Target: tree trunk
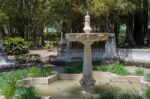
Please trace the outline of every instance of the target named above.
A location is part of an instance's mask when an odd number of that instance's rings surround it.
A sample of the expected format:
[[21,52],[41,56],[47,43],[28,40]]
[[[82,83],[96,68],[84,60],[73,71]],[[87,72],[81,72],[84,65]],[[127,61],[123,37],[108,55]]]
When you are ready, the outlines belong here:
[[126,36],[125,43],[129,44],[127,45],[130,46],[134,47],[136,45],[133,37],[134,23],[134,14],[130,14],[132,13],[128,14],[127,19],[127,23]]
[[120,26],[118,22],[116,21],[118,20],[115,20],[114,25],[114,30],[116,41],[116,45],[118,45],[118,40],[119,28]]
[[145,45],[148,45],[148,4],[148,0],[144,0],[144,8],[143,15],[144,13],[143,18],[143,22],[144,30],[145,38],[147,38],[146,40],[147,40],[145,43]]
[[145,33],[144,28],[144,14],[143,10],[144,12],[143,8],[142,4],[143,6],[143,2],[141,2],[141,10],[136,11],[135,13],[135,17],[134,20],[135,18],[134,23],[134,36],[136,44],[140,47],[142,47],[144,44],[144,36],[145,35],[144,31]]

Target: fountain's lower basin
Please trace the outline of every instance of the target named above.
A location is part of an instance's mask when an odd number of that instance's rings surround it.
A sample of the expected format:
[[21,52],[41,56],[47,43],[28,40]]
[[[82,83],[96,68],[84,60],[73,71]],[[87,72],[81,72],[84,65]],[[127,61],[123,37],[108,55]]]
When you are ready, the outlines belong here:
[[[33,84],[33,86],[34,86],[37,93],[38,94],[42,96],[52,96],[53,99],[83,99],[85,97],[83,93],[82,95],[82,90],[80,86],[77,81],[73,80],[59,80],[49,85]],[[99,84],[97,83],[95,87],[96,94],[101,93],[107,91],[118,91],[123,90],[121,91],[128,92],[138,94],[142,92],[142,89],[144,89],[144,85],[142,88],[140,84],[136,83],[131,84],[127,83],[114,83],[109,85],[107,84]]]
[[[30,85],[34,86],[37,93],[38,94],[42,96],[52,96],[53,99],[83,99],[84,95],[83,96],[81,88],[79,82],[79,81],[82,77],[82,74],[57,74],[59,75],[54,75],[49,77],[43,78],[30,78],[18,81],[17,85],[19,86],[26,85]],[[94,72],[93,75],[93,77],[96,81],[96,86],[95,91],[96,89],[96,94],[100,93],[104,91],[116,90],[120,92],[128,92],[132,93],[141,94],[146,87],[150,85],[148,82],[144,82],[140,76],[119,76],[111,73],[101,72]]]

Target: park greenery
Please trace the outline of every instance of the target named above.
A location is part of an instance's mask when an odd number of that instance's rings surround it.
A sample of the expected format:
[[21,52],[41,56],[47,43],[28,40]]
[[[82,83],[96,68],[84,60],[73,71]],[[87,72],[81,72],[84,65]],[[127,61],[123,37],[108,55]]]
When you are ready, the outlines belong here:
[[99,66],[95,69],[98,71],[102,71],[115,73],[121,75],[128,75],[128,70],[123,66],[125,65],[119,64],[110,64],[106,65]]
[[15,37],[16,38],[9,37],[11,38],[7,38],[3,39],[3,41],[4,51],[8,54],[13,55],[24,54],[28,53],[29,49],[29,46],[28,42],[21,38]]
[[[124,42],[125,42],[132,47],[134,47],[131,45],[142,45],[143,47],[144,42],[144,38],[148,36],[147,25],[148,21],[148,0],[92,0],[73,0],[75,1],[67,0],[30,0],[32,1],[23,0],[17,1],[19,0],[0,0],[0,32],[3,38],[8,37],[21,37],[35,45],[41,44],[44,45],[45,40],[48,36],[45,37],[45,35],[49,35],[49,33],[44,33],[45,26],[46,27],[50,27],[54,29],[58,32],[62,32],[66,33],[73,32],[73,33],[78,32],[83,32],[83,17],[87,11],[90,13],[92,22],[93,32],[112,32],[116,34],[117,42],[117,44],[120,44],[119,39],[120,33],[119,29],[124,23],[127,27],[125,32],[124,33]],[[52,33],[53,36],[56,36],[55,33]]]
[[43,48],[48,49],[52,49],[53,47],[53,42],[49,41],[45,44],[45,47]]
[[41,97],[36,95],[34,88],[35,87],[29,86],[31,87],[19,87],[15,92],[14,97],[13,95],[12,99],[41,99]]
[[100,96],[95,99],[145,99],[143,96],[135,94],[125,93],[121,93],[111,92],[107,91],[107,92],[102,93],[99,95]]
[[21,62],[19,63],[32,62],[40,62],[40,55],[38,54],[23,54],[19,55],[16,55],[15,57],[16,61]]
[[[33,98],[35,94],[34,93],[32,88],[24,88],[22,89],[21,87],[21,89],[16,86],[16,84],[18,80],[30,77],[45,77],[50,75],[51,73],[51,69],[48,67],[33,67],[29,68],[21,70],[13,70],[15,71],[6,72],[1,75],[0,76],[0,86],[1,84],[0,91],[0,95],[3,95],[7,97],[7,99],[11,99],[13,97],[14,97],[13,99],[27,99],[27,97],[21,98],[14,98],[17,97],[23,97],[23,95],[27,96],[27,93],[29,96],[29,94],[33,96]],[[19,90],[21,90],[24,92],[19,92]],[[38,97],[37,99],[39,99]]]
[[[119,75],[128,75],[129,74],[128,71],[124,66],[125,65],[119,64],[105,64],[107,65],[97,66],[93,66],[93,70],[95,71],[99,71],[108,72],[115,73]],[[77,63],[68,65],[64,68],[64,72],[69,74],[76,73],[82,73],[83,69],[83,67],[82,63]]]
[[[6,72],[0,75],[0,86],[1,84],[0,91],[0,95],[5,95],[7,99],[29,99],[27,98],[34,99],[41,99],[41,97],[37,96],[33,87],[32,86],[26,87],[20,87],[16,86],[17,81],[21,79],[23,79],[29,77],[45,77],[50,75],[51,73],[51,69],[48,67],[32,67],[30,68],[25,69],[21,70],[17,70],[8,72]],[[107,91],[100,93],[98,97],[96,98],[86,98],[89,99],[149,99],[150,97],[150,88],[147,88],[144,92],[143,96],[138,95],[134,94],[126,93],[122,92],[122,93],[111,91]],[[120,66],[122,66],[121,64]],[[82,67],[81,65],[80,67]]]
[[[149,38],[148,27],[148,15],[150,18],[150,14],[148,11],[150,8],[148,8],[148,0],[0,0],[0,39],[3,43],[3,48],[5,52],[9,55],[15,55],[16,63],[41,62],[40,59],[41,58],[39,54],[28,54],[30,48],[33,48],[34,44],[36,46],[44,47],[46,49],[52,49],[53,46],[55,46],[55,41],[59,41],[61,37],[60,36],[61,33],[65,34],[68,33],[82,33],[84,25],[84,17],[88,11],[91,17],[91,22],[92,32],[115,33],[117,46],[122,48],[127,47],[131,48],[144,47],[148,45],[148,42],[145,43],[145,38]],[[46,77],[51,75],[51,68],[47,67],[42,67],[32,67],[24,69],[18,68],[21,70],[12,70],[8,72],[3,72],[0,76],[0,95],[4,95],[8,99],[41,99],[41,97],[37,96],[33,87],[18,87],[16,84],[18,80],[30,77]],[[112,92],[100,93],[97,99],[150,99],[150,88],[147,88],[144,92],[143,96],[137,95],[132,95],[128,93],[118,93]],[[111,72],[120,75],[129,75],[129,71],[121,64],[106,64],[99,66],[93,66],[93,71]],[[82,73],[83,69],[82,63],[78,63],[74,64],[70,64],[64,67],[64,73],[73,74]],[[135,70],[135,74],[130,75],[135,75],[147,77],[150,78],[150,73],[145,74],[144,69],[140,68]],[[72,48],[76,48],[83,49],[83,45],[78,42],[72,42]],[[92,48],[99,48],[101,42],[95,42],[92,46]],[[48,28],[51,28],[57,31],[43,31]]]

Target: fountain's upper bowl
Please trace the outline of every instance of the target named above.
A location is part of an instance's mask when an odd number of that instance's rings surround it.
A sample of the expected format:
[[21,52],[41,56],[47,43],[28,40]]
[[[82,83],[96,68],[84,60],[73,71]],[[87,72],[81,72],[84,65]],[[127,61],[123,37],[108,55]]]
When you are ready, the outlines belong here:
[[109,39],[109,33],[69,33],[67,34],[66,35],[66,39],[70,41],[76,41],[80,42],[84,44],[85,43],[92,43],[96,41],[103,41]]

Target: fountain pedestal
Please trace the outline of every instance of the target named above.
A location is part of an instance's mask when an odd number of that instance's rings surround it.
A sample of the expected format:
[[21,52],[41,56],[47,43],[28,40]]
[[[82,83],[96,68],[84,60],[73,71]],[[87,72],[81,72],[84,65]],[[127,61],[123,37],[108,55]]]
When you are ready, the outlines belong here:
[[91,54],[92,50],[91,52],[91,46],[92,42],[84,42],[84,59],[83,63],[84,61],[83,66],[83,77],[80,82],[82,88],[85,94],[89,94],[90,92],[90,94],[95,92],[94,88],[95,90],[95,82],[96,82],[92,77],[92,52]]
[[72,33],[66,34],[66,39],[69,41],[76,41],[81,42],[84,46],[84,54],[83,69],[83,77],[80,81],[80,83],[84,94],[85,93],[87,95],[92,95],[95,91],[95,82],[96,82],[92,77],[92,52],[91,45],[96,41],[103,41],[108,39],[109,38],[109,34],[107,33],[91,33],[92,29],[90,26],[90,16],[87,14],[85,17],[85,24],[84,29],[83,29],[85,33]]

